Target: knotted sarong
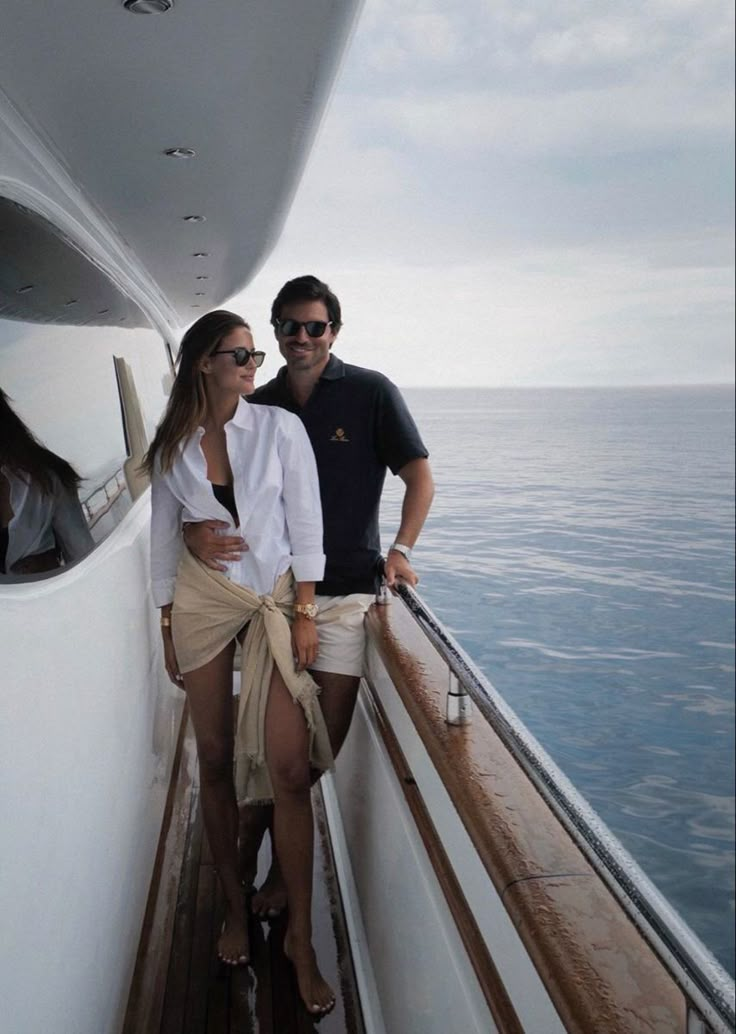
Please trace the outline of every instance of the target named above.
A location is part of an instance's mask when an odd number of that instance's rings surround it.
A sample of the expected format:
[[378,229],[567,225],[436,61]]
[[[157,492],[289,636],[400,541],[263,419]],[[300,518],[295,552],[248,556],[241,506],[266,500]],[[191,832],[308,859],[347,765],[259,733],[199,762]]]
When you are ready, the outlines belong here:
[[228,580],[222,573],[212,570],[184,549],[177,573],[172,612],[172,634],[179,669],[184,674],[207,664],[249,623],[242,649],[240,694],[235,741],[235,789],[240,802],[263,803],[274,799],[265,756],[265,717],[269,688],[274,662],[293,698],[303,708],[309,732],[309,759],[312,767],[323,771],[332,767],[333,757],[327,730],[318,699],[319,688],[307,671],[296,671],[293,657],[290,626],[286,614],[290,613],[295,597],[294,581],[291,569],[280,576],[271,594],[259,596],[252,590]]

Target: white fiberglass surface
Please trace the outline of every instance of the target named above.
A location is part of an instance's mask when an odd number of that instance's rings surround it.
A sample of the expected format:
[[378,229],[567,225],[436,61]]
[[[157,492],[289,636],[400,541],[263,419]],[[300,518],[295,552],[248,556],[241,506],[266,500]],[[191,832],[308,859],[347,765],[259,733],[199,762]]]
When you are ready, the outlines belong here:
[[366,702],[360,697],[350,732],[336,768],[335,779],[341,817],[368,948],[386,1030],[416,1034],[445,1034],[449,1031],[461,1031],[465,1034],[491,1034],[496,1030],[400,788]]
[[458,814],[411,720],[375,650],[368,649],[368,667],[371,681],[411,769],[436,830],[460,883],[469,906],[524,1029],[552,1034],[564,1034],[565,1029],[537,971],[528,954],[468,835]]
[[121,1026],[138,943],[182,707],[181,695],[164,676],[155,613],[149,601],[147,560],[149,508],[147,493],[100,548],[73,568],[46,582],[0,587],[0,654],[3,659],[3,719],[0,731],[3,778],[0,793],[0,825],[5,834],[0,885],[0,909],[6,953],[0,972],[3,1029],[21,1034],[52,1030],[57,1034],[114,1034]]
[[[144,17],[128,13],[121,2],[102,4],[87,0],[39,6],[5,0],[0,38],[0,86],[12,108],[31,127],[38,146],[59,158],[74,190],[82,188],[90,205],[103,215],[180,317],[173,322],[185,323],[199,303],[197,273],[207,275],[207,306],[235,293],[258,267],[277,237],[336,72],[337,65],[359,5],[355,0],[312,0],[308,3],[278,0],[263,4],[221,0],[217,4],[176,2],[169,15]],[[187,161],[165,156],[171,147],[193,148],[197,155]],[[186,215],[204,216],[202,223],[185,223]],[[208,253],[199,263],[192,253]]]

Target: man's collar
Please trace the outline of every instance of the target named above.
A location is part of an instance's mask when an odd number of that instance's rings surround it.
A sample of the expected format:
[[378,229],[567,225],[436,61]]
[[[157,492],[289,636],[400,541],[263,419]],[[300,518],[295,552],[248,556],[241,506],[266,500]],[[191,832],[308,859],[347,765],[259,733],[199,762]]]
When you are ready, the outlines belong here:
[[345,376],[344,364],[334,353],[330,353],[330,357],[326,366],[322,372],[320,379],[329,380],[336,380]]

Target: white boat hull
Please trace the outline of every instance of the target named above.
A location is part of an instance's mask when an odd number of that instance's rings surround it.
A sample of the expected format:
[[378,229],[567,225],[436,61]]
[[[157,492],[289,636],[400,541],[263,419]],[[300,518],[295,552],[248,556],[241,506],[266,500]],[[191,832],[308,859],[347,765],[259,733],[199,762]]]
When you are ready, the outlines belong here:
[[3,721],[0,730],[0,753],[3,759],[3,789],[0,799],[0,824],[5,832],[0,900],[3,928],[0,988],[4,1028],[13,1034],[36,1034],[47,1029],[59,1034],[114,1034],[121,1029],[141,930],[184,698],[168,681],[163,670],[156,613],[148,600],[149,497],[147,493],[131,510],[113,535],[83,562],[51,580],[2,588]]

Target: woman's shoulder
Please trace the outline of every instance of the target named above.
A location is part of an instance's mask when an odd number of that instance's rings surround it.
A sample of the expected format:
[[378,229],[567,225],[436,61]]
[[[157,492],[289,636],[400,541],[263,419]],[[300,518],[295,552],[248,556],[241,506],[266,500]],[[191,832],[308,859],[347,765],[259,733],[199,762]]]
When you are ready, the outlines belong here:
[[294,428],[299,428],[303,426],[299,416],[281,407],[257,403],[249,403],[249,410],[253,412],[255,419],[259,424],[271,427],[277,431],[293,432]]
[[151,479],[157,479],[170,480],[177,477],[185,466],[185,455],[192,442],[197,440],[197,432],[183,439],[177,444],[169,461],[165,463],[163,449],[159,448],[154,455],[151,467]]

